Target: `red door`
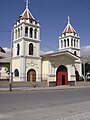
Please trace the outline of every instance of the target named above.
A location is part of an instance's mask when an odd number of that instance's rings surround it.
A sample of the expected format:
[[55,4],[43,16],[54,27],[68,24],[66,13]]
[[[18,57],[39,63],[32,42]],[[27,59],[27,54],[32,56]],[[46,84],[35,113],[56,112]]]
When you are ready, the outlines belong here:
[[56,80],[57,86],[62,85],[68,85],[68,75],[67,68],[64,66],[63,65],[59,66],[59,68],[57,70],[56,76]]

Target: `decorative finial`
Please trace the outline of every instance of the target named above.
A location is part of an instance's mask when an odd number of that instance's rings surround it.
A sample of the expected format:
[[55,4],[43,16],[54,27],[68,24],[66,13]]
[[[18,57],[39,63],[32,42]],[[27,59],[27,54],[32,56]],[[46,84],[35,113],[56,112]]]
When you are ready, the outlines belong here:
[[67,19],[68,17],[68,25],[70,22],[70,17],[68,15]]
[[28,8],[29,1],[27,0],[25,0],[26,4],[26,8]]

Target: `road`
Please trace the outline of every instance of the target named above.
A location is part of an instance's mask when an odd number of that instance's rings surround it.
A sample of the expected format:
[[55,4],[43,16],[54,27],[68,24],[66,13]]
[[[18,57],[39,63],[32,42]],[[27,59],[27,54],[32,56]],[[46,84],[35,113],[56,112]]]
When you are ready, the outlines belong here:
[[90,120],[90,88],[85,88],[85,89],[59,90],[53,90],[39,91],[21,92],[4,93],[0,93],[0,120],[23,120],[43,120],[41,119],[48,120],[85,120]]

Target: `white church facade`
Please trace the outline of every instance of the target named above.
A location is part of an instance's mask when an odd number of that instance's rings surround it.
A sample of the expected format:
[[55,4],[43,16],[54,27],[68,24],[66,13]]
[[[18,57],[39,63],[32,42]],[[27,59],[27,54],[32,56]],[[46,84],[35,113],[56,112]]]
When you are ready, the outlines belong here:
[[12,65],[13,81],[23,82],[24,81],[36,82],[47,81],[47,84],[54,83],[58,86],[59,85],[66,85],[74,83],[75,84],[77,79],[78,81],[80,76],[82,75],[81,68],[80,49],[80,37],[71,25],[70,22],[69,18],[68,17],[68,22],[66,27],[59,38],[59,48],[58,52],[54,52],[50,54],[46,54],[40,55],[40,26],[39,22],[37,22],[29,10],[28,5],[28,0],[27,0],[26,7],[26,8],[22,14],[19,18],[14,25],[13,31],[14,35],[13,40],[13,48]]

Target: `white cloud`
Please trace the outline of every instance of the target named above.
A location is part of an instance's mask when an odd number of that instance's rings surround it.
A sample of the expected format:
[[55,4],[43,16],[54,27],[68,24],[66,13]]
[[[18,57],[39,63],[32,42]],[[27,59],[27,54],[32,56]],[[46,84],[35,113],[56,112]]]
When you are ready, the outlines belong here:
[[81,56],[90,56],[90,46],[84,46],[82,47],[81,48]]
[[6,53],[10,53],[10,48],[5,47],[2,49],[4,49]]

